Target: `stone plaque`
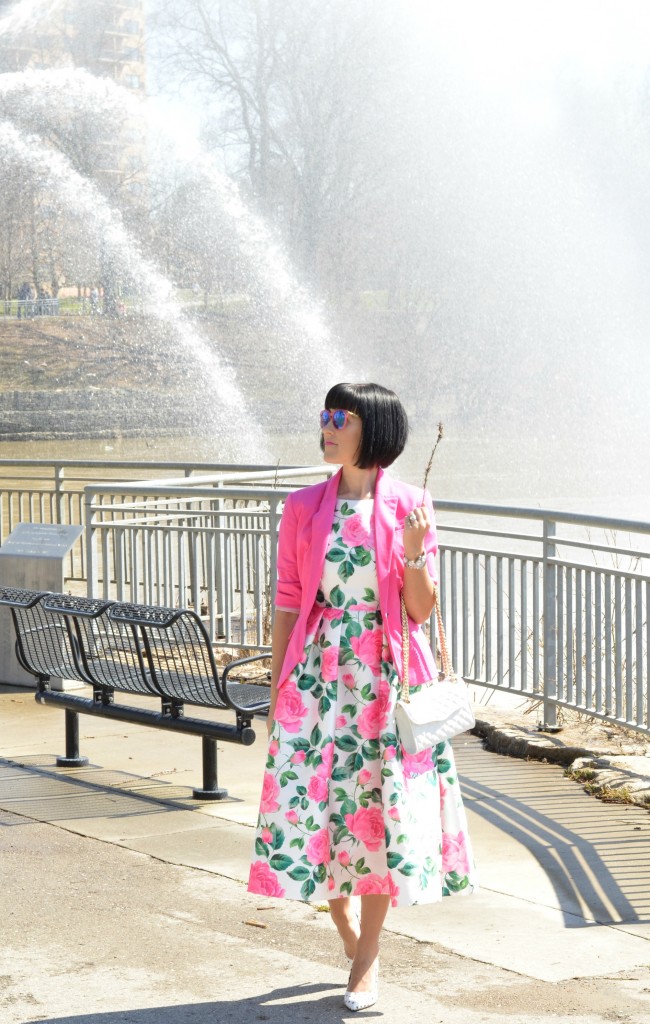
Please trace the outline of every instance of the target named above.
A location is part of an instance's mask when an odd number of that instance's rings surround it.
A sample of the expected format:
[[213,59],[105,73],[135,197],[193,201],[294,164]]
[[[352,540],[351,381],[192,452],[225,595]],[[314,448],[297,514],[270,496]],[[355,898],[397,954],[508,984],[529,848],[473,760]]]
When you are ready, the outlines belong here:
[[[71,549],[83,533],[82,525],[70,525],[22,523],[16,526],[0,548],[0,585],[38,591],[62,592],[64,585],[64,562]],[[9,609],[3,606],[0,610],[0,683],[32,687],[36,686],[34,677],[24,671],[20,665],[15,653],[15,634]],[[53,689],[68,689],[80,685],[69,681],[53,679],[51,685]]]
[[83,532],[83,527],[79,525],[69,525],[26,523],[21,523],[16,526],[0,548],[0,556],[10,555],[43,559],[63,559]]

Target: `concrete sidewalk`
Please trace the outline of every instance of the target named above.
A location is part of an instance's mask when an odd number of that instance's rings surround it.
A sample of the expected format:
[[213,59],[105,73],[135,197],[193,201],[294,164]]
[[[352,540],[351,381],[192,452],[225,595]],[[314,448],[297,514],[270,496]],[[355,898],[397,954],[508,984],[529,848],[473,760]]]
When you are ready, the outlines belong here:
[[[0,688],[0,809],[0,868],[6,881],[0,902],[4,935],[0,956],[0,1021],[4,1024],[41,1020],[59,1024],[170,1024],[245,1019],[277,1021],[347,1020],[355,1017],[340,1006],[345,969],[328,915],[306,905],[249,896],[245,887],[265,754],[263,741],[250,748],[220,745],[220,783],[231,791],[227,802],[195,804],[190,788],[200,782],[200,742],[195,738],[80,717],[81,747],[92,763],[86,768],[62,770],[53,763],[63,744],[63,716],[57,708],[36,706],[31,692]],[[639,807],[604,804],[589,797],[555,765],[513,759],[485,751],[479,738],[467,736],[454,743],[483,887],[471,898],[450,898],[437,905],[391,911],[382,954],[381,1002],[361,1016],[467,1024],[508,1019],[528,1024],[570,1019],[578,1024],[612,1021],[650,1022],[650,814]]]

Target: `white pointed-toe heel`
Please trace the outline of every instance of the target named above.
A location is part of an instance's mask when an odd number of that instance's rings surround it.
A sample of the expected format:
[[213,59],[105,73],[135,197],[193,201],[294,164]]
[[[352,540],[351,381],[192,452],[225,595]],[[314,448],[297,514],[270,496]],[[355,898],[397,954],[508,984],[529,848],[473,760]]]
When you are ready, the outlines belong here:
[[348,989],[344,995],[344,1003],[347,1009],[355,1012],[367,1009],[376,1003],[378,999],[378,981],[379,963],[376,959],[373,969],[373,984],[370,990],[358,992],[352,992]]

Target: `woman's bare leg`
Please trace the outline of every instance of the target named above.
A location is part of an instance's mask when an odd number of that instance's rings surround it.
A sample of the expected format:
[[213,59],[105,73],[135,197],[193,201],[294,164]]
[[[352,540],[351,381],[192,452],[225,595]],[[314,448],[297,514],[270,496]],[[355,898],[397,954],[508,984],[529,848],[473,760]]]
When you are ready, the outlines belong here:
[[359,920],[355,911],[350,897],[343,897],[329,900],[330,914],[343,942],[345,953],[352,960],[356,953],[359,934]]
[[373,968],[379,953],[379,940],[382,929],[390,904],[390,897],[386,895],[366,895],[361,897],[361,929],[348,986],[348,990],[352,992],[362,992],[372,989],[374,980],[374,973]]

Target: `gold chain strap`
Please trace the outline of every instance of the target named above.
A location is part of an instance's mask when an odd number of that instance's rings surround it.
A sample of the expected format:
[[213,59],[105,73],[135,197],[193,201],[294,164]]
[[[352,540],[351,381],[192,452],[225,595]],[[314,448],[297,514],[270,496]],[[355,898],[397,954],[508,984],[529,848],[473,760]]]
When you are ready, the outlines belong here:
[[[402,636],[403,673],[401,699],[406,703],[410,703],[409,669],[410,657],[410,643],[407,612],[403,592],[400,592],[400,601]],[[449,655],[445,631],[440,608],[439,593],[437,584],[434,588],[434,600],[441,656],[443,678],[450,678],[453,674],[453,669]]]

